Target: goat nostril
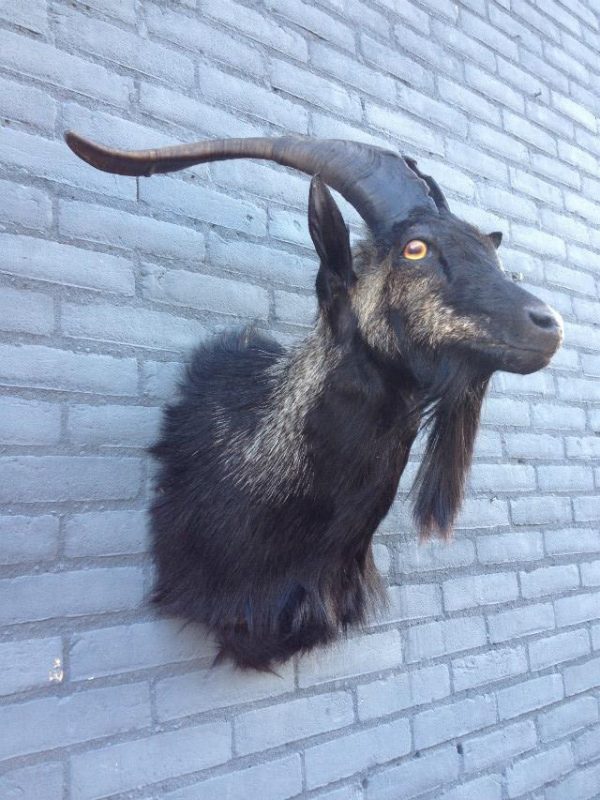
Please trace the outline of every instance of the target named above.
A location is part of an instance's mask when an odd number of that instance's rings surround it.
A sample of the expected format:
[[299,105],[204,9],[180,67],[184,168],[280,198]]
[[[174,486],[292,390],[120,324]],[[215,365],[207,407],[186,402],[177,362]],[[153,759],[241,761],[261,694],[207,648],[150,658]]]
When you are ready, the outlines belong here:
[[545,311],[541,311],[529,309],[528,312],[529,317],[536,326],[545,330],[557,329],[559,327],[557,318],[552,313]]

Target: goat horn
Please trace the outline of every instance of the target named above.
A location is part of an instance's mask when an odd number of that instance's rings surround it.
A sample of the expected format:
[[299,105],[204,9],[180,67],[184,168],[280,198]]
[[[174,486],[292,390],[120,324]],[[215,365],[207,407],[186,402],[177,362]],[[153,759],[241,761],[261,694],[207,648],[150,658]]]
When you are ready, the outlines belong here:
[[70,131],[65,136],[66,142],[73,152],[89,164],[101,170],[122,175],[138,176],[175,171],[200,163],[226,159],[249,158],[267,159],[312,175],[319,173],[324,181],[344,196],[354,207],[377,237],[390,232],[394,224],[402,221],[416,208],[440,209],[436,193],[443,197],[435,182],[431,183],[416,170],[415,162],[383,148],[346,140],[316,140],[299,136],[214,140],[157,149],[126,151],[107,148],[89,141]]

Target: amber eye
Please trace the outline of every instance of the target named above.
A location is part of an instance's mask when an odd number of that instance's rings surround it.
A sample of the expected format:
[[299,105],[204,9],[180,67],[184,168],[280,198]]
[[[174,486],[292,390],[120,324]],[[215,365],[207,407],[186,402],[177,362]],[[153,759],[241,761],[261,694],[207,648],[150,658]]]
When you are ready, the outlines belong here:
[[424,258],[428,252],[427,244],[421,240],[412,240],[407,243],[403,251],[403,256],[408,259],[413,260],[419,260]]

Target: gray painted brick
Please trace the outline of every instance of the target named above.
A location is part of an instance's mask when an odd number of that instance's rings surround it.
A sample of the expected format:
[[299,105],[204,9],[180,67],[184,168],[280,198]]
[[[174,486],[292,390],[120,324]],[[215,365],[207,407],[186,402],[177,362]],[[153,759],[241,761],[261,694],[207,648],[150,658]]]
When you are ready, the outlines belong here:
[[127,295],[134,295],[134,280],[132,266],[127,259],[63,244],[20,235],[0,234],[0,271],[13,275],[70,286],[93,289]]
[[562,440],[557,436],[551,436],[550,434],[536,433],[510,433],[505,436],[506,448],[509,454],[514,458],[562,458],[564,445]]
[[474,547],[472,542],[466,539],[453,541],[452,547],[444,542],[434,540],[422,544],[412,541],[401,543],[397,550],[397,561],[396,568],[398,572],[411,574],[415,572],[441,570],[465,566],[474,562]]
[[524,497],[510,501],[513,520],[518,525],[549,523],[556,524],[570,521],[572,512],[569,498],[546,495],[548,496]]
[[236,109],[272,124],[280,126],[290,132],[306,132],[308,120],[308,112],[298,102],[292,101],[258,85],[204,65],[200,74],[200,82],[203,98],[223,104],[229,109]]
[[510,532],[512,533],[492,536],[478,536],[476,543],[478,559],[482,564],[512,563],[520,561],[529,561],[543,559],[544,553],[542,535],[538,532],[530,532],[522,533]]
[[502,425],[507,425],[517,427],[526,427],[530,425],[531,412],[528,404],[522,401],[506,398],[490,397],[485,402],[483,416],[484,420],[491,424]]
[[202,8],[205,14],[244,33],[249,38],[257,41],[298,60],[307,61],[308,57],[307,43],[301,35],[286,25],[282,25],[270,16],[261,13],[238,3],[211,0]]
[[20,333],[51,334],[54,327],[54,302],[53,298],[39,292],[24,291],[3,286],[0,298],[0,330]]
[[459,512],[456,523],[456,530],[467,529],[486,529],[500,527],[508,525],[508,507],[507,502],[494,496],[489,498],[466,498],[461,511]]
[[411,738],[408,720],[399,720],[338,738],[310,748],[305,751],[307,787],[312,789],[351,775],[373,766],[384,764],[408,753],[411,748]]
[[[474,89],[482,93],[485,97],[494,99],[502,105],[506,106],[519,112],[524,112],[525,106],[524,100],[522,94],[511,88],[505,81],[501,81],[495,78],[488,73],[471,64],[467,63],[465,66],[465,74],[467,84]],[[505,124],[508,117],[504,116]],[[511,130],[509,125],[506,130]],[[516,131],[510,131],[516,133]]]
[[516,599],[518,595],[518,587],[516,577],[512,572],[454,578],[444,582],[443,587],[444,607],[449,611],[456,611],[479,606],[506,602]]
[[430,153],[443,154],[443,144],[442,137],[428,125],[414,120],[410,116],[402,115],[396,111],[392,112],[386,108],[366,100],[365,107],[366,120],[375,127],[389,134],[400,141],[406,141],[415,146],[426,149]]
[[4,29],[0,34],[0,58],[2,63],[20,76],[26,75],[64,90],[119,106],[127,106],[133,89],[133,78],[118,75],[102,66],[63,51],[43,42],[28,38],[24,48],[22,36]]
[[143,394],[148,397],[155,399],[165,400],[173,398],[178,382],[182,375],[182,363],[171,361],[145,361],[142,366],[142,378]]
[[31,503],[82,500],[131,499],[139,493],[141,482],[141,464],[138,458],[59,456],[8,456],[0,458],[0,501],[8,503],[17,502]]
[[192,86],[194,79],[194,64],[188,57],[117,27],[86,16],[73,10],[63,8],[56,15],[59,40],[76,49],[96,55],[121,67],[127,67],[145,76],[149,75],[165,82],[173,82],[183,86]]
[[[581,178],[578,172],[567,165],[558,161],[555,157],[550,157],[542,153],[533,152],[531,155],[531,163],[533,168],[544,176],[572,187],[579,188],[581,184]],[[559,142],[559,149],[562,143]]]
[[4,1],[0,3],[0,18],[38,34],[46,34],[48,31],[48,15],[46,2],[43,0],[31,0],[25,9],[19,5]]
[[554,465],[552,466],[542,466],[538,467],[538,480],[542,491],[583,491],[593,489],[593,477],[590,469],[582,466],[560,465]]
[[312,103],[326,110],[333,110],[351,119],[360,119],[362,115],[360,102],[357,96],[333,82],[283,61],[272,61],[271,70],[271,82],[274,87],[284,91],[301,100]]
[[272,706],[247,712],[237,717],[234,722],[237,754],[242,755],[275,747],[312,736],[348,726],[355,720],[351,694],[342,692],[308,698],[303,698]]
[[382,100],[394,103],[396,99],[396,87],[393,79],[366,66],[356,63],[355,58],[346,56],[328,46],[315,42],[311,49],[311,61],[318,69],[366,94]]
[[[240,40],[239,36],[233,36],[213,26],[188,15],[179,14],[171,9],[150,4],[147,8],[145,17],[149,30],[153,35],[190,50],[192,57],[208,57],[252,74],[261,75],[264,70],[264,62],[262,54],[257,48]],[[241,17],[245,9],[239,7]]]
[[[573,310],[577,319],[582,322],[591,322],[593,325],[597,320],[597,304],[593,301],[588,300],[581,298],[573,298]],[[595,296],[595,286],[593,290],[590,285],[588,293],[592,296]],[[586,274],[584,278],[590,278],[591,276]]]
[[385,716],[406,709],[425,704],[447,697],[451,693],[449,673],[446,665],[438,665],[430,667],[423,667],[382,680],[358,686],[357,692],[358,698],[358,711],[361,721]]
[[402,49],[410,52],[419,59],[427,61],[433,68],[437,68],[442,74],[457,77],[461,72],[460,61],[444,48],[437,45],[429,36],[411,32],[410,36],[406,35],[405,26],[397,23],[394,27],[395,38],[401,45]]
[[50,685],[50,677],[56,667],[61,667],[63,659],[62,639],[55,637],[44,639],[34,639],[0,643],[0,695],[7,695],[36,688],[43,688]]
[[135,11],[135,0],[87,0],[86,6],[102,12],[107,15],[123,21],[130,24],[134,24],[136,16]]
[[38,562],[54,558],[58,548],[58,536],[59,524],[58,517],[45,514],[40,516],[30,517],[21,515],[7,516],[0,516],[0,564],[9,564],[33,561]]
[[483,619],[479,617],[467,617],[422,624],[408,629],[407,650],[407,662],[411,663],[425,659],[482,646],[486,642],[485,627]]
[[[431,18],[431,28],[437,40],[454,51],[461,57],[468,56],[490,71],[495,71],[495,60],[493,52],[487,47],[481,44],[478,40],[468,36],[455,25],[448,25],[448,21],[441,19],[437,14]],[[454,4],[448,5],[456,12],[458,7]]]
[[563,681],[560,675],[553,674],[519,683],[515,685],[497,692],[498,711],[500,719],[510,719],[527,713],[533,710],[547,706],[559,701],[564,697]]
[[507,184],[507,168],[503,160],[486,154],[477,149],[465,144],[461,141],[447,140],[447,146],[448,152],[451,159],[470,171],[477,174],[499,182],[503,184]]
[[320,800],[363,800],[364,797],[362,783],[353,783],[332,791],[327,791],[314,795]]
[[156,734],[149,738],[139,739],[93,750],[72,756],[73,800],[90,800],[130,790],[142,785],[151,784],[178,775],[189,774],[227,761],[231,755],[231,734],[229,724],[223,720],[210,723]]
[[170,89],[141,81],[140,88],[140,105],[141,109],[151,115],[153,119],[164,120],[178,124],[193,130],[198,130],[214,136],[245,136],[260,135],[263,131],[262,125],[241,119],[239,114],[233,114],[223,109],[200,102],[196,99]]
[[598,552],[600,541],[600,531],[589,529],[566,529],[568,530],[550,531],[545,531],[545,544],[547,553],[551,555],[561,555],[571,553],[586,553],[590,552],[595,554]]
[[178,350],[192,346],[205,336],[206,329],[196,320],[132,306],[115,306],[102,304],[92,305],[83,305],[64,303],[62,309],[61,326],[64,334],[70,338],[128,344],[164,350]]
[[545,403],[542,405],[536,406],[532,409],[533,415],[533,424],[538,428],[556,428],[566,430],[576,430],[585,428],[585,412],[581,408],[570,406],[561,406]]
[[517,609],[498,612],[490,616],[488,621],[491,641],[495,643],[508,641],[513,638],[529,635],[553,629],[555,623],[553,606],[548,603],[546,604],[529,605]]
[[211,173],[215,182],[229,191],[234,188],[247,195],[251,189],[253,202],[258,197],[285,205],[285,212],[289,212],[289,205],[300,208],[303,236],[299,243],[309,248],[311,255],[315,254],[308,234],[307,211],[306,206],[309,189],[308,177],[288,168],[283,174],[281,166],[254,160],[231,160],[233,161],[217,162],[211,165]]
[[535,489],[535,472],[532,466],[522,466],[503,464],[477,464],[473,466],[469,480],[473,492],[520,492]]
[[574,755],[578,763],[584,763],[597,757],[600,752],[600,725],[595,725],[592,729],[585,733],[574,739],[573,746]]
[[81,570],[69,572],[41,574],[0,580],[0,620],[2,624],[9,624],[65,617],[73,617],[133,609],[141,602],[143,595],[143,576],[141,570],[135,567],[117,567]]
[[597,796],[598,788],[600,785],[600,765],[596,765],[586,769],[575,772],[562,780],[556,785],[548,788],[546,792],[546,797],[550,800],[569,800],[576,797],[580,800],[592,800]]
[[[0,220],[18,224],[23,227],[41,230],[49,228],[52,220],[52,206],[48,195],[44,192],[29,186],[21,186],[13,182],[5,181],[0,181],[0,190],[3,196],[11,195],[11,202],[0,207]],[[0,92],[2,83],[0,80]]]
[[69,407],[67,429],[68,437],[73,443],[86,446],[134,448],[147,447],[158,437],[160,408],[147,406],[128,406],[106,405],[101,406],[83,405],[74,405]]
[[508,793],[509,798],[514,798],[526,792],[537,788],[556,779],[571,770],[573,766],[573,757],[568,744],[564,744],[559,747],[522,759],[509,767],[506,774]]
[[114,567],[24,576],[0,581],[0,596],[2,600],[0,619],[3,624],[51,619],[58,617],[75,617],[91,614],[98,614],[135,608],[142,600],[144,588],[142,571],[136,567]]
[[389,608],[385,614],[386,621],[402,621],[432,617],[442,613],[442,604],[438,587],[434,584],[409,584],[411,585],[395,586],[388,589]]
[[297,255],[248,242],[225,241],[216,235],[210,241],[209,249],[212,262],[219,268],[257,279],[261,279],[286,285],[287,290],[291,287],[312,288],[315,280],[318,266],[315,259],[309,261]]
[[551,154],[556,154],[557,150],[557,145],[554,136],[548,133],[538,125],[533,124],[526,119],[518,115],[504,110],[503,115],[504,129],[510,133],[532,145]]
[[539,716],[538,723],[542,741],[548,741],[572,734],[584,727],[598,720],[598,705],[594,697],[582,697],[567,702],[558,707]]
[[600,585],[600,560],[589,563],[582,563],[580,566],[582,581],[583,586],[595,586]]
[[515,61],[518,61],[518,51],[516,43],[510,38],[499,31],[491,25],[472,14],[464,12],[462,18],[462,23],[465,31],[469,34],[477,38],[491,48],[498,51],[503,55],[511,58]]
[[581,664],[564,668],[564,675],[566,694],[571,695],[579,693],[595,687],[600,683],[600,658],[596,658]]
[[299,663],[298,675],[299,685],[303,687],[376,671],[396,667],[402,663],[402,654],[401,641],[398,631],[392,630],[382,633],[375,633],[355,639],[350,639],[326,649],[316,650]]
[[367,800],[395,800],[398,796],[398,786],[402,787],[402,797],[408,800],[421,795],[425,792],[441,789],[458,776],[459,768],[459,759],[455,748],[448,748],[420,757],[414,757],[405,763],[380,772],[370,779],[367,788]]
[[285,800],[300,793],[302,788],[302,779],[300,758],[298,754],[244,769],[199,783],[195,783],[191,786],[161,795],[166,800],[215,800],[215,798],[227,798],[227,800],[245,800],[250,796],[260,796],[262,800]]
[[529,642],[529,657],[532,669],[538,670],[587,655],[590,651],[589,638],[585,629],[578,629]]
[[91,556],[105,556],[139,553],[145,551],[148,545],[146,530],[146,511],[128,510],[91,512],[71,516],[65,523],[65,553],[72,558]]
[[97,392],[118,395],[135,395],[137,383],[137,369],[135,360],[130,358],[119,358],[91,353],[79,353],[38,345],[24,345],[0,345],[0,381],[7,384],[43,388],[58,389],[64,391]]
[[579,575],[576,565],[569,565],[544,567],[528,572],[521,572],[519,576],[523,598],[535,598],[547,595],[554,595],[579,586]]
[[487,695],[468,698],[453,704],[440,706],[417,714],[414,719],[414,739],[416,748],[426,748],[489,726],[495,723],[497,719],[496,702],[492,696]]
[[7,800],[19,800],[30,797],[39,800],[55,800],[63,794],[63,765],[58,762],[38,763],[31,767],[23,767],[10,770],[0,775],[0,794]]
[[196,220],[204,221],[218,226],[240,231],[255,236],[264,236],[266,232],[266,212],[255,204],[182,180],[161,177],[154,180],[140,182],[139,198],[146,205]]
[[355,35],[353,29],[326,13],[301,0],[268,0],[267,7],[277,14],[292,21],[302,28],[306,29],[312,33],[319,39],[327,40],[349,50],[354,50]]
[[450,129],[457,135],[466,135],[468,122],[467,116],[444,103],[434,101],[428,96],[409,87],[398,86],[398,104],[408,111],[443,128]]
[[192,625],[182,628],[178,620],[152,620],[154,621],[96,629],[74,634],[69,648],[70,676],[73,680],[91,680],[95,678],[141,670],[172,663],[181,663],[204,657],[214,656],[214,647],[203,631]]
[[499,681],[509,677],[527,672],[528,668],[525,650],[522,646],[515,648],[495,648],[479,654],[466,656],[452,660],[452,672],[455,691],[459,691]]
[[[26,445],[36,445],[54,444],[59,440],[61,427],[60,414],[60,405],[52,403],[26,400],[14,397],[0,397],[0,440],[3,444]],[[2,289],[3,294],[8,290]]]
[[6,80],[0,78],[0,88],[3,98],[3,118],[28,124],[43,130],[52,131],[56,120],[57,107],[55,101],[45,93],[36,88]]
[[5,730],[11,730],[11,736],[0,741],[0,759],[9,758],[19,755],[57,748],[122,732],[145,728],[150,722],[148,686],[142,683],[132,684],[84,691],[64,698],[54,697],[38,699],[17,705],[5,706],[0,710],[0,719]]
[[290,324],[302,325],[307,326],[312,324],[316,316],[316,304],[314,296],[301,296],[287,292],[277,290],[274,294],[275,300],[275,313],[277,318],[281,321]]
[[600,498],[596,496],[592,497],[587,497],[575,498],[573,503],[574,507],[575,520],[578,522],[594,521],[600,519]]
[[473,739],[467,739],[463,744],[464,761],[466,770],[471,771],[484,770],[491,766],[507,761],[512,761],[514,757],[534,748],[537,742],[536,730],[532,719],[512,724]]
[[59,229],[65,236],[113,246],[130,250],[147,252],[156,258],[196,261],[203,258],[205,252],[203,235],[195,230],[155,219],[126,213],[111,208],[78,202],[61,201],[59,205]]
[[556,621],[559,627],[577,624],[589,620],[596,620],[600,618],[600,595],[597,591],[587,594],[580,594],[555,600]]
[[361,49],[366,60],[374,65],[385,73],[407,81],[410,85],[429,90],[433,90],[433,76],[430,71],[406,55],[400,52],[397,47],[388,47],[364,33],[361,36]]
[[454,789],[439,796],[439,800],[481,800],[481,798],[486,798],[486,800],[500,800],[502,791],[502,779],[500,775],[491,775],[462,784]]
[[293,668],[289,665],[279,668],[277,673],[242,673],[227,665],[218,670],[204,669],[159,680],[156,688],[158,717],[162,720],[174,719],[192,714],[278,696],[292,690],[294,686]]

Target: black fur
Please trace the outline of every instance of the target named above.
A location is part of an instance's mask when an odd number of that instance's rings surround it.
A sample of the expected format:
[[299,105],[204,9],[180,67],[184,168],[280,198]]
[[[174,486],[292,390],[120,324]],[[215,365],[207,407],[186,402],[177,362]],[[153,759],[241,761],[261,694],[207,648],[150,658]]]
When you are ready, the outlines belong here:
[[[415,516],[421,535],[448,535],[461,501],[486,386],[495,368],[527,373],[546,364],[560,337],[547,326],[534,333],[528,307],[546,308],[502,276],[492,239],[446,213],[421,215],[406,221],[387,242],[365,242],[351,255],[346,227],[326,186],[316,177],[311,184],[308,226],[321,262],[317,280],[319,315],[315,329],[301,347],[289,353],[253,329],[226,334],[197,349],[192,359],[177,402],[167,409],[159,442],[151,450],[160,462],[152,514],[153,551],[158,573],[155,598],[164,609],[207,624],[219,640],[220,654],[242,667],[269,669],[294,654],[334,640],[347,626],[361,624],[371,608],[383,600],[381,581],[373,564],[371,537],[391,505],[412,444],[421,423],[430,425],[427,447],[415,485]],[[428,256],[416,264],[403,258],[404,245],[415,237],[428,242]]]

